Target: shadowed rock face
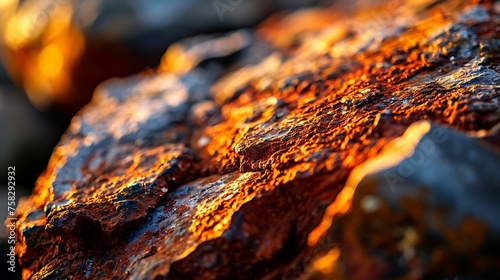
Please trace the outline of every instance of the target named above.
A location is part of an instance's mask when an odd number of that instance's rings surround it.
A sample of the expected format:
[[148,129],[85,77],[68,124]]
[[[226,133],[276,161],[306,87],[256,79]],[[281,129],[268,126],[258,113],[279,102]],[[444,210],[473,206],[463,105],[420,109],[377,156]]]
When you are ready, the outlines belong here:
[[[477,279],[497,279],[500,275],[500,257],[497,252],[500,233],[500,223],[495,213],[499,212],[498,199],[500,195],[500,153],[477,139],[467,137],[450,129],[425,121],[412,124],[402,136],[391,141],[380,154],[357,166],[351,173],[345,187],[328,209],[324,219],[313,235],[313,239],[325,230],[323,236],[315,244],[318,253],[325,244],[338,244],[327,253],[318,257],[304,274],[303,279],[327,279],[347,277],[351,279],[384,278],[398,277],[431,279],[454,278]],[[347,214],[338,212],[343,207],[349,207]]]
[[[75,117],[54,153],[32,196],[18,207],[18,251],[25,279],[91,278],[140,279],[269,279],[304,276],[316,277],[328,269],[344,267],[343,271],[333,270],[336,277],[358,278],[423,277],[447,277],[451,275],[482,277],[498,260],[498,250],[491,249],[486,262],[459,270],[452,266],[398,266],[398,258],[382,258],[371,250],[378,240],[367,242],[358,230],[375,230],[357,221],[367,218],[351,207],[352,196],[363,195],[345,185],[353,169],[379,154],[383,146],[392,146],[412,123],[424,119],[455,130],[467,131],[481,138],[473,141],[491,146],[490,160],[498,163],[498,155],[492,151],[498,146],[498,125],[500,121],[499,72],[498,3],[470,4],[457,1],[426,1],[409,4],[395,3],[345,16],[339,9],[303,11],[283,17],[274,17],[260,25],[248,45],[233,41],[234,33],[225,38],[204,38],[206,46],[212,40],[240,46],[247,65],[219,78],[204,67],[187,67],[183,75],[161,72],[106,82],[97,89],[93,101]],[[499,199],[497,190],[485,188],[457,192],[450,211],[461,209],[464,214],[490,210],[487,203]],[[170,60],[159,68],[164,70],[176,63],[223,58],[224,54],[215,49],[192,59],[193,51],[187,51],[180,61]],[[423,170],[422,176],[453,173],[455,166],[451,162],[435,163],[441,158],[437,154],[427,159],[436,168]],[[491,236],[487,244],[498,249],[497,227],[487,219],[478,221]],[[458,236],[456,228],[429,227],[438,236]],[[450,143],[465,150],[469,142],[465,136],[453,136]],[[485,203],[483,208],[463,207],[469,191],[478,203]],[[403,221],[377,214],[382,225],[404,225]],[[485,181],[480,179],[493,173],[492,169],[483,169],[469,185]],[[400,192],[384,192],[384,201],[399,201]],[[378,210],[380,199],[368,199],[364,206]],[[405,244],[412,244],[418,234],[408,231]],[[432,201],[422,200],[420,204],[424,211],[431,211]],[[483,256],[484,251],[465,251],[468,257]],[[384,237],[393,229],[374,226]],[[398,247],[399,241],[392,240],[382,251]],[[437,186],[428,190],[432,195],[442,193]],[[450,180],[446,190],[451,193],[456,180]],[[421,218],[422,225],[433,224],[433,219]],[[467,216],[455,215],[458,224]],[[446,238],[432,240],[446,244]],[[337,258],[344,263],[335,267]],[[407,195],[414,198],[411,187]]]

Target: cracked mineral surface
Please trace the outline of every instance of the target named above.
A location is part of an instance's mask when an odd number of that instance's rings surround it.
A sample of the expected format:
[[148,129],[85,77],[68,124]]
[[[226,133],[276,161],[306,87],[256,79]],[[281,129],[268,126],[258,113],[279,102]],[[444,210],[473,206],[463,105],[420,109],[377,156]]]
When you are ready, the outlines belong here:
[[[500,277],[500,240],[496,215],[500,198],[498,181],[500,137],[500,5],[492,1],[396,1],[355,11],[333,7],[327,10],[310,9],[271,17],[256,28],[252,34],[246,31],[213,37],[202,37],[200,44],[214,47],[199,54],[191,41],[181,41],[176,48],[168,50],[158,71],[106,82],[97,88],[92,101],[76,116],[55,150],[45,172],[39,177],[33,194],[17,208],[18,254],[25,279],[281,279],[453,279],[492,279]],[[212,71],[202,63],[208,58],[224,67],[222,74]],[[435,132],[446,140],[428,148],[426,140]],[[390,183],[377,181],[390,172]],[[216,49],[223,43],[230,53]],[[181,51],[183,59],[173,60]]]

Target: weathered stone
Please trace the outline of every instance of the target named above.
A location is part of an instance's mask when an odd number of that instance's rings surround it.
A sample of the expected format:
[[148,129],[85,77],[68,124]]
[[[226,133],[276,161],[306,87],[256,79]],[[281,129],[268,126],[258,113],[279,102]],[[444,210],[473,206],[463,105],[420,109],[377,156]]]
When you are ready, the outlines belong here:
[[[92,102],[79,113],[56,149],[46,171],[39,179],[34,193],[18,210],[19,254],[26,278],[49,279],[69,277],[155,279],[249,279],[298,277],[320,255],[334,260],[341,256],[356,256],[350,247],[337,247],[337,241],[325,242],[328,222],[346,216],[353,191],[344,186],[352,170],[377,155],[413,123],[425,118],[441,126],[472,132],[498,147],[497,135],[500,118],[498,88],[498,53],[493,42],[498,40],[498,12],[491,4],[469,5],[461,1],[431,1],[417,4],[392,3],[375,11],[390,13],[375,28],[360,14],[332,16],[339,12],[311,10],[269,20],[257,28],[257,34],[277,51],[259,62],[236,70],[215,81],[204,67],[186,68],[184,75],[158,72],[151,76],[136,76],[99,87]],[[381,264],[368,265],[346,277],[381,276],[384,269],[399,271],[398,259],[388,258]],[[362,205],[370,211],[376,211],[384,200],[370,196]],[[481,269],[465,259],[466,275],[481,276]],[[351,232],[339,243],[356,245],[358,234]],[[379,231],[385,233],[395,218],[389,215]],[[477,201],[488,203],[496,199],[477,192]],[[457,231],[443,232],[433,229],[443,236],[459,236]],[[365,263],[353,257],[346,267]],[[470,213],[461,195],[458,204]],[[332,232],[353,228],[333,226]],[[188,55],[196,46],[180,50]],[[495,170],[483,168],[482,174],[491,174]],[[168,49],[166,57],[180,51]],[[407,234],[410,241],[416,235],[410,230]],[[368,244],[355,250],[369,250]],[[441,168],[454,168],[452,162]],[[399,242],[387,246],[397,249]]]
[[[110,245],[118,242],[120,235],[144,220],[149,209],[153,209],[170,188],[189,178],[196,172],[194,164],[194,156],[191,151],[181,145],[168,144],[157,147],[139,148],[135,145],[122,145],[95,150],[79,167],[81,174],[72,177],[71,171],[61,167],[58,174],[58,178],[71,176],[71,181],[57,178],[53,183],[53,198],[45,207],[47,218],[46,230],[50,233],[60,236],[71,244],[79,242],[83,245],[98,246]],[[65,167],[71,166],[71,162],[67,162]]]
[[[342,244],[339,257],[337,248],[314,262],[311,267],[323,265],[323,269],[314,269],[307,273],[309,279],[329,279],[343,275],[353,279],[387,279],[412,278],[435,279],[451,278],[466,279],[472,278],[493,279],[500,277],[499,263],[500,224],[496,214],[500,210],[498,204],[500,197],[500,152],[478,139],[471,138],[441,126],[426,121],[412,124],[402,136],[389,143],[379,155],[358,166],[352,171],[344,189],[337,199],[328,209],[322,225],[330,225],[322,239],[332,243]],[[340,203],[351,209],[347,214],[339,213]],[[326,229],[320,226],[317,231]]]

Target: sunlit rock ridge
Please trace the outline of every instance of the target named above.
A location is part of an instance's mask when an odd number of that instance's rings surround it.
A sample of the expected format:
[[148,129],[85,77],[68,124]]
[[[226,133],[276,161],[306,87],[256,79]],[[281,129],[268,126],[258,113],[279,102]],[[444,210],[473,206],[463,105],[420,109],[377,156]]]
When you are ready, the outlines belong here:
[[494,2],[440,1],[392,1],[379,5],[366,3],[357,10],[335,5],[330,9],[312,9],[273,16],[254,29],[178,42],[168,49],[158,70],[100,84],[91,102],[75,116],[31,194],[17,209],[18,251],[24,279],[461,279],[494,279],[500,277],[500,244],[498,219],[500,195],[500,140],[500,5]]

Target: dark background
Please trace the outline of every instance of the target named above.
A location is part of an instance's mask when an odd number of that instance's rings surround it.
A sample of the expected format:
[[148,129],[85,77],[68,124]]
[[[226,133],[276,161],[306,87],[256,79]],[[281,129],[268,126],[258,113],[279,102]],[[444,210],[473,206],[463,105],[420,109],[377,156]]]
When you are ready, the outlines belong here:
[[45,167],[54,147],[68,122],[67,118],[60,117],[55,112],[43,112],[38,110],[31,105],[22,90],[18,88],[11,83],[2,67],[0,65],[0,185],[1,189],[0,194],[0,215],[2,222],[0,229],[0,246],[2,269],[0,273],[2,279],[20,279],[20,270],[18,266],[15,275],[7,271],[7,255],[10,245],[6,244],[7,233],[3,222],[7,214],[7,166],[16,166],[16,199],[29,195],[36,179]]

